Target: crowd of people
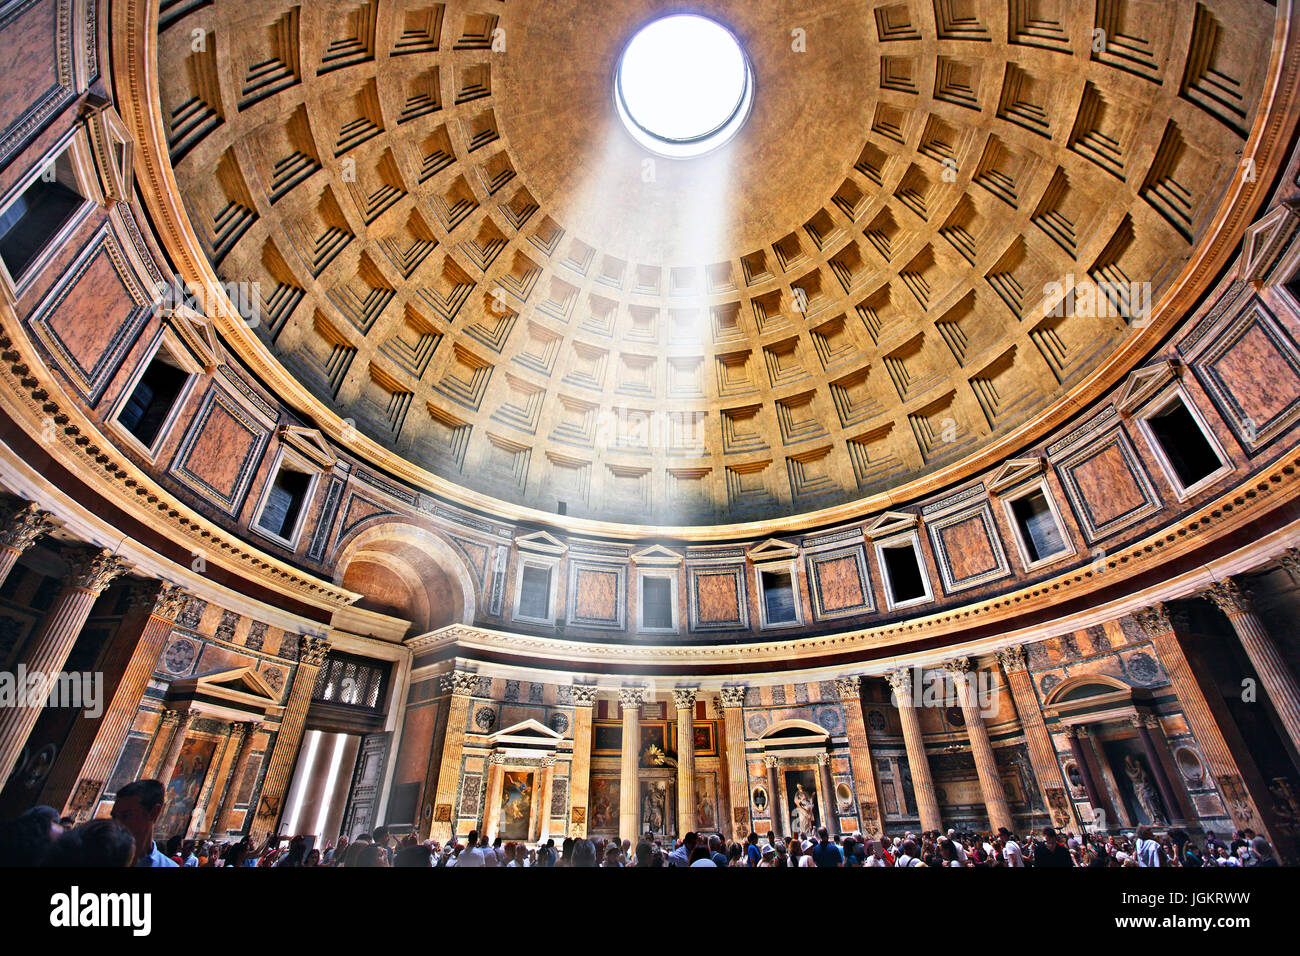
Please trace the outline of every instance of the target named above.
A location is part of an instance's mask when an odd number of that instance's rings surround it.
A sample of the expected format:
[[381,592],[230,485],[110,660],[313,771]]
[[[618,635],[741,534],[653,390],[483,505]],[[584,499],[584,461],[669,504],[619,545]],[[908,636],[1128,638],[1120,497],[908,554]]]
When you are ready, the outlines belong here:
[[1278,867],[1276,851],[1264,837],[1246,829],[1225,840],[1208,833],[1198,846],[1185,831],[1174,829],[1157,839],[1149,827],[1139,827],[1133,836],[1087,833],[1081,836],[1048,828],[1023,840],[1002,827],[995,833],[925,831],[871,840],[857,833],[833,839],[826,829],[783,837],[750,833],[745,841],[728,842],[718,835],[687,833],[678,841],[646,836],[636,841],[594,838],[549,839],[535,846],[471,832],[463,839],[421,841],[412,833],[399,838],[383,827],[316,848],[306,836],[274,835],[258,846],[248,836],[233,842],[190,840],[175,835],[160,848],[152,836],[166,796],[160,782],[142,779],[118,791],[111,817],[78,824],[49,807],[36,807],[0,827],[0,866],[95,867],[646,867],[1140,867]]

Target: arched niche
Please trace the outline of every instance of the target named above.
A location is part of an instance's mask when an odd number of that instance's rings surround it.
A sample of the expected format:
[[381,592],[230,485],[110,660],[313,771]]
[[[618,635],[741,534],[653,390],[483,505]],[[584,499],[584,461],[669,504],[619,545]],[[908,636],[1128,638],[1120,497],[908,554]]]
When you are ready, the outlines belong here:
[[386,522],[373,525],[356,536],[339,554],[334,582],[363,595],[356,606],[411,621],[411,634],[425,633],[453,623],[471,623],[475,617],[477,602],[476,586],[463,559],[449,543],[430,531],[401,522]]

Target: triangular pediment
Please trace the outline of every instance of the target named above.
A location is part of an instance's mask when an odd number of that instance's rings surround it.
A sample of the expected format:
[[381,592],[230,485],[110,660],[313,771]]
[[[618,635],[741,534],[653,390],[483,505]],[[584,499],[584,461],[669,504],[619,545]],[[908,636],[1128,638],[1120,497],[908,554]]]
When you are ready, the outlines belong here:
[[1183,367],[1177,360],[1170,359],[1138,369],[1131,373],[1121,390],[1115,406],[1122,415],[1131,415],[1148,401],[1167,384],[1181,376]]
[[1039,456],[1031,458],[1011,459],[1002,464],[999,468],[988,480],[986,485],[989,490],[996,493],[1016,485],[1025,480],[1041,474],[1045,468],[1045,460]]
[[918,520],[916,514],[911,514],[891,511],[883,513],[866,526],[864,533],[867,538],[872,539],[887,537],[893,534],[913,529],[917,526]]
[[1240,272],[1241,279],[1257,286],[1262,283],[1300,223],[1300,216],[1294,203],[1284,203],[1250,226],[1246,232],[1243,242]]
[[645,565],[668,566],[676,566],[681,564],[683,559],[681,554],[660,545],[653,545],[632,554],[631,559],[633,563]]
[[224,357],[214,325],[204,316],[186,306],[178,306],[164,311],[165,317],[182,342],[206,372],[210,373],[222,363]]
[[780,560],[788,560],[797,558],[800,552],[798,546],[780,539],[772,538],[761,543],[748,551],[747,555],[752,562],[757,563]]
[[228,713],[232,711],[254,714],[279,706],[279,694],[250,665],[238,668],[217,671],[171,682],[166,696],[171,700],[189,700],[191,709],[200,712]]
[[491,734],[488,738],[488,745],[499,751],[521,753],[553,752],[560,742],[564,740],[563,735],[534,719],[530,718]]
[[515,545],[519,550],[554,555],[561,555],[568,551],[567,545],[563,541],[544,531],[538,531],[515,538]]
[[281,439],[323,470],[331,469],[338,459],[320,431],[299,426],[286,426],[281,427]]

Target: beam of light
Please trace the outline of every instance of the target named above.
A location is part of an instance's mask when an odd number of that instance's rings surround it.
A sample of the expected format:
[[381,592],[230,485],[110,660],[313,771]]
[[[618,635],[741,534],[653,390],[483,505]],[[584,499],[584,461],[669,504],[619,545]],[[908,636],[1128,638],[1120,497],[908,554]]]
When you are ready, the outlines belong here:
[[337,778],[347,737],[344,733],[338,733],[334,735],[335,741],[326,778],[324,791],[321,798],[317,818],[313,832],[323,840],[324,832],[331,806],[332,799],[337,783]]
[[302,810],[311,774],[315,764],[316,754],[321,736],[320,731],[308,731],[307,751],[303,759],[302,769],[296,777],[293,798],[286,820],[286,829],[288,833],[293,834],[297,832],[298,819]]

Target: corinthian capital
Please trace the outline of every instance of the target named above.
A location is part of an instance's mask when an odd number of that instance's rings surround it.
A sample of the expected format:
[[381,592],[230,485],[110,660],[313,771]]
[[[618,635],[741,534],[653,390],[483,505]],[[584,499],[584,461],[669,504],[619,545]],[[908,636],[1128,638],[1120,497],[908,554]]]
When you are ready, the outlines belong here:
[[943,666],[946,671],[956,676],[968,674],[973,670],[973,665],[969,657],[960,657],[945,662]]
[[1246,613],[1254,610],[1249,592],[1234,579],[1229,578],[1212,585],[1202,592],[1203,596],[1214,603],[1225,615],[1231,616]]
[[997,652],[997,660],[1006,673],[1027,670],[1027,653],[1023,645],[1015,645],[1015,646],[1002,649]]
[[453,696],[462,697],[472,696],[477,684],[477,675],[470,672],[457,670],[441,676],[442,690],[451,692]]
[[125,561],[107,549],[92,552],[76,552],[67,557],[68,569],[64,580],[65,586],[99,595],[108,587],[110,583],[125,572],[129,566]]
[[743,686],[730,686],[721,688],[720,695],[723,708],[735,708],[743,706],[746,694],[747,688]]
[[594,706],[598,692],[598,688],[593,685],[572,684],[571,687],[571,699],[574,705],[578,707],[590,708]]
[[901,699],[910,700],[913,687],[913,679],[911,670],[907,668],[901,668],[886,673],[885,677],[897,697]]
[[838,697],[842,700],[856,700],[860,697],[862,677],[856,675],[853,675],[834,679]]
[[695,706],[698,693],[698,688],[675,688],[673,691],[675,706],[677,710],[693,710]]
[[324,664],[331,646],[327,640],[319,637],[304,635],[300,639],[300,663],[318,668]]
[[619,689],[619,695],[620,703],[624,709],[630,709],[639,708],[644,701],[645,695],[645,689],[641,687],[627,687]]
[[1153,637],[1173,631],[1173,621],[1169,609],[1161,602],[1156,602],[1150,606],[1134,612],[1133,617],[1145,634],[1149,637]]
[[8,517],[7,523],[0,529],[0,547],[8,548],[21,553],[33,544],[38,538],[52,530],[55,526],[50,514],[31,502]]

